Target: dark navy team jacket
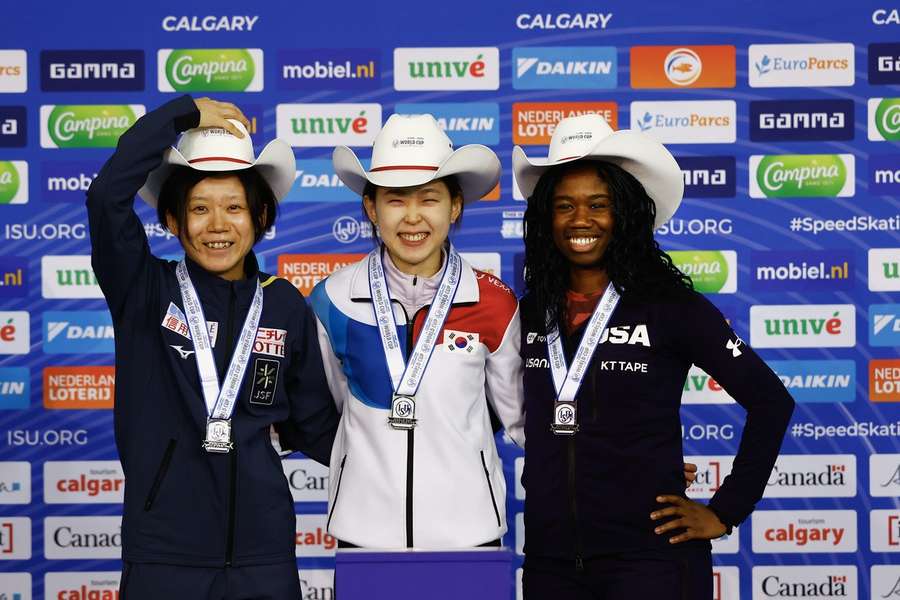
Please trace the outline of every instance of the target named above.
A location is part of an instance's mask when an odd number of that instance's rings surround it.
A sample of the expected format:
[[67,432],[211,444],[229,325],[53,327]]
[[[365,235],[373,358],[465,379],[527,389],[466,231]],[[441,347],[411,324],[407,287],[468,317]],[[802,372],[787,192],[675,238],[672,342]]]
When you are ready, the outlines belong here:
[[[682,433],[679,411],[684,384],[692,362],[707,372],[747,411],[746,422],[732,471],[708,504],[726,525],[737,525],[748,516],[763,493],[793,410],[793,400],[778,378],[756,354],[736,336],[718,310],[700,294],[686,290],[651,302],[634,302],[625,294],[611,320],[605,341],[598,346],[576,399],[580,429],[574,436],[556,436],[550,429],[555,392],[549,367],[543,315],[538,314],[532,297],[526,296],[521,303],[527,445],[523,481],[526,491],[525,513],[526,557],[536,557],[581,560],[605,554],[642,551],[709,548],[707,541],[692,541],[673,546],[667,542],[674,532],[657,535],[649,513],[664,506],[655,501],[659,494],[684,496]],[[586,324],[562,340],[570,365]]]
[[188,260],[189,272],[202,304],[214,344],[214,355],[221,382],[250,305],[257,280],[264,284],[264,306],[255,343],[233,417],[234,450],[227,454],[210,454],[200,446],[205,436],[206,410],[200,387],[192,341],[188,337],[174,263],[152,256],[143,227],[133,209],[135,194],[180,132],[199,124],[199,112],[190,96],[180,97],[145,115],[121,137],[116,148],[87,193],[93,268],[113,316],[116,350],[115,439],[126,478],[123,523],[123,557],[125,561],[201,566],[242,566],[295,560],[295,508],[279,457],[270,442],[270,425],[287,421],[293,432],[293,447],[326,465],[339,419],[325,379],[312,314],[301,294],[288,282],[259,272],[253,252],[245,260],[246,279],[227,282]]

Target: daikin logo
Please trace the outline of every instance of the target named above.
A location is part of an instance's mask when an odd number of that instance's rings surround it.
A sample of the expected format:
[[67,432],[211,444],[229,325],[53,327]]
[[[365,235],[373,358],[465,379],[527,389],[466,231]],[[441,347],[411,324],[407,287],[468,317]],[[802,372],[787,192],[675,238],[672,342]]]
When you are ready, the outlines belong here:
[[293,186],[282,202],[342,202],[359,201],[359,196],[346,187],[334,171],[331,160],[323,159],[297,159],[296,164],[296,178]]
[[852,140],[854,136],[854,104],[852,100],[781,100],[777,101],[750,101],[750,140],[755,141],[811,141]]
[[692,250],[694,251],[669,251],[668,253],[676,267],[691,278],[696,290],[702,293],[735,293],[737,289],[737,256],[735,251],[727,250],[718,251],[714,250],[710,251]]
[[868,140],[873,141],[900,141],[900,98],[869,98],[868,103]]
[[0,161],[0,205],[9,204],[24,204],[28,202],[28,163],[24,161]]
[[457,147],[467,144],[497,145],[500,140],[499,128],[500,122],[499,104],[495,103],[399,103],[395,105],[395,114],[432,114],[439,125]]
[[877,304],[869,306],[869,345],[874,346],[900,347],[900,304]]
[[263,91],[263,54],[262,49],[250,49],[162,49],[158,51],[158,89],[163,92],[203,91],[220,92],[224,91],[247,92]]
[[754,198],[809,197],[853,197],[855,190],[855,157],[850,154],[837,154],[833,155],[754,155],[750,157],[750,196]]
[[852,360],[774,360],[766,362],[776,374],[795,400],[800,403],[849,403],[855,401],[856,387],[856,363]]
[[399,91],[434,90],[499,90],[499,50],[495,47],[449,47],[447,48],[395,48],[394,53],[394,88]]
[[607,89],[617,87],[617,56],[615,47],[529,47],[513,49],[513,88],[518,89]]
[[856,314],[854,305],[849,304],[839,305],[761,305],[751,306],[750,311],[751,346],[758,348],[845,347],[854,347],[856,342],[855,329]]
[[114,342],[114,332],[111,317],[108,311],[46,311],[44,315],[44,353],[52,354],[111,353],[115,351]]
[[134,124],[138,118],[145,113],[144,105],[43,105],[41,109],[41,148],[114,148],[120,135]]

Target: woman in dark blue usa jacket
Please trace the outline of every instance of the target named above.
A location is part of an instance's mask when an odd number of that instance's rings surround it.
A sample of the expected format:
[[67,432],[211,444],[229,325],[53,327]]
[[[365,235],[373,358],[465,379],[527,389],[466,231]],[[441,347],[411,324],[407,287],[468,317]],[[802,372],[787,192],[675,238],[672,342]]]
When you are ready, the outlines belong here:
[[[295,560],[295,516],[293,503],[278,455],[270,442],[270,425],[285,422],[291,430],[293,447],[326,465],[339,420],[324,377],[312,315],[300,293],[290,283],[259,271],[252,247],[274,222],[276,203],[290,189],[295,171],[293,152],[276,139],[255,160],[241,111],[232,104],[182,96],[145,115],[120,138],[117,148],[89,189],[87,199],[92,247],[92,265],[114,319],[116,347],[115,437],[126,480],[123,522],[123,570],[121,589],[125,600],[172,598],[199,599],[264,598],[294,600],[301,594]],[[187,257],[178,264],[152,256],[143,226],[132,208],[137,191],[157,210],[160,222],[180,240]],[[176,149],[170,148],[181,132],[188,130]]]
[[[710,600],[713,594],[710,540],[723,535],[745,519],[762,496],[792,412],[793,401],[775,374],[740,340],[716,308],[699,293],[655,242],[652,231],[671,217],[681,200],[683,185],[680,169],[666,148],[642,133],[612,130],[601,116],[586,115],[562,120],[552,136],[548,161],[532,161],[517,147],[513,155],[515,176],[527,200],[525,247],[526,296],[521,302],[527,442],[523,482],[526,489],[524,591],[526,599],[583,600]],[[707,506],[685,498],[682,469],[682,437],[679,410],[684,381],[692,363],[707,371],[748,413],[733,468]]]

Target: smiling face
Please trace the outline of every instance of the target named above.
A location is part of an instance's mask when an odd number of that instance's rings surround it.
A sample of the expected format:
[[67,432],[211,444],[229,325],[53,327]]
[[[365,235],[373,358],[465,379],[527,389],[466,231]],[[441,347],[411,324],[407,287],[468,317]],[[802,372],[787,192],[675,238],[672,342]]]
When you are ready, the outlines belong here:
[[573,270],[596,269],[600,266],[605,252],[611,241],[615,222],[612,198],[606,182],[598,174],[595,168],[588,165],[572,169],[564,174],[554,189],[552,199],[552,235],[555,245]]
[[206,270],[225,279],[238,280],[244,277],[244,259],[255,243],[255,231],[253,221],[248,205],[245,188],[238,176],[207,177],[195,184],[187,193],[186,217],[184,231],[179,231],[177,219],[170,213],[166,215],[168,229],[179,238],[187,256]]
[[441,268],[441,249],[448,236],[450,225],[457,220],[462,208],[462,196],[452,197],[444,181],[436,180],[423,185],[401,188],[376,188],[375,198],[364,196],[364,206],[369,218],[378,228],[380,237],[397,268],[408,274],[432,276]]

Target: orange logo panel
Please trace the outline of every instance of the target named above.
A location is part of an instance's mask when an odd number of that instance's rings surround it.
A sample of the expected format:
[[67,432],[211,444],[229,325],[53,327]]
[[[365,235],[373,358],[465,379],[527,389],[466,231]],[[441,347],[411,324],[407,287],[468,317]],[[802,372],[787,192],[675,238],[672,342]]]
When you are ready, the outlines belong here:
[[636,46],[631,48],[630,74],[632,88],[733,88],[736,84],[736,54],[734,45],[701,45],[699,46]]
[[115,370],[114,366],[60,366],[58,367],[46,367],[43,371],[43,404],[46,409],[112,409],[114,404]]
[[557,124],[564,118],[586,114],[599,114],[604,117],[613,129],[618,129],[617,116],[617,104],[613,102],[572,102],[538,103],[512,103],[513,139],[514,143],[524,145],[548,145]]
[[882,360],[871,360],[869,363],[869,394],[871,402],[900,402],[900,360],[894,359],[886,359]]
[[357,262],[367,255],[353,253],[351,254],[284,254],[278,256],[278,275],[290,281],[304,296],[308,296],[316,284],[341,267]]
[[500,183],[499,183],[489,192],[480,199],[486,201],[494,201],[499,200],[501,196]]

